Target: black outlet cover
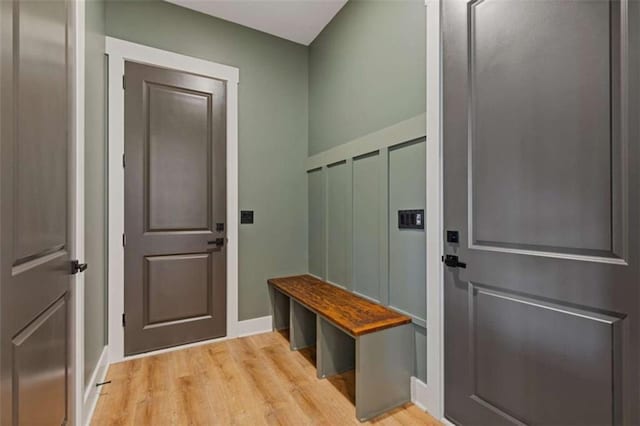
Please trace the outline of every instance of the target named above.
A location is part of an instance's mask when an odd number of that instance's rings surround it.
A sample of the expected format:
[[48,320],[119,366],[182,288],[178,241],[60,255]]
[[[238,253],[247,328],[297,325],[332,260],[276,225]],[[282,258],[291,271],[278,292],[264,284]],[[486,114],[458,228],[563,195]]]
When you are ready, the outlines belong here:
[[242,210],[241,212],[240,219],[240,223],[243,224],[253,224],[254,222],[254,212],[249,210]]
[[398,228],[403,229],[424,229],[424,210],[398,210]]

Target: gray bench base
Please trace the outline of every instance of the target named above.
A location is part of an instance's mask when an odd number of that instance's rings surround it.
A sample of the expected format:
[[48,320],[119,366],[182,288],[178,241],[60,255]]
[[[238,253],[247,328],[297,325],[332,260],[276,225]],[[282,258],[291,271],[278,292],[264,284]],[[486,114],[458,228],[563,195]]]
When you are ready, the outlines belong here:
[[406,324],[359,336],[352,336],[323,317],[314,313],[301,304],[270,286],[269,288],[273,311],[273,330],[289,329],[290,344],[291,350],[298,350],[316,344],[316,365],[318,378],[325,378],[355,369],[356,382],[355,397],[356,418],[363,422],[410,401],[410,380],[413,370],[413,352],[412,324]]
[[364,421],[410,401],[410,379],[413,370],[412,329],[411,323],[356,337],[356,416],[360,421]]

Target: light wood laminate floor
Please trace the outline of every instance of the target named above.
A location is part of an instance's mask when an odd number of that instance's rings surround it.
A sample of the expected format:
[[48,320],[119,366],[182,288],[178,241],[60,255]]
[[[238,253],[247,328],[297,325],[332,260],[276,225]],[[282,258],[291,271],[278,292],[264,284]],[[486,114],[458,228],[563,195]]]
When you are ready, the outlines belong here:
[[[276,332],[257,335],[189,348],[115,364],[109,368],[107,378],[111,383],[103,386],[93,419],[92,425],[134,425],[138,426],[189,425],[358,425],[355,415],[354,400],[354,371],[323,380],[316,378],[314,349],[291,352],[286,337]],[[408,404],[375,419],[367,424],[394,425],[441,425],[435,419],[412,404]]]

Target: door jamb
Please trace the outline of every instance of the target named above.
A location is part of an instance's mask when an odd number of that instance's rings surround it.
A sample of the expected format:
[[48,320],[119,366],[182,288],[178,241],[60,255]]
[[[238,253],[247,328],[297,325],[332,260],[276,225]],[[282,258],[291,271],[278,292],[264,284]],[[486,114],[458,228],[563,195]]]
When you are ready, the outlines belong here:
[[[70,1],[71,9],[71,31],[70,38],[72,45],[72,90],[71,94],[72,112],[72,139],[70,177],[71,197],[71,213],[72,217],[70,259],[85,259],[84,194],[85,186],[84,160],[85,152],[85,5],[83,1]],[[71,370],[69,377],[70,385],[69,395],[70,399],[69,410],[70,424],[81,425],[83,421],[84,367],[84,274],[80,273],[71,276],[70,290],[71,318],[70,332],[71,348],[70,358]]]
[[427,269],[427,369],[426,408],[435,417],[445,422],[444,413],[444,297],[443,266],[441,260],[443,249],[443,146],[441,127],[442,121],[442,70],[441,15],[441,0],[425,0],[427,11],[426,25],[427,31],[426,54],[427,60],[426,127],[427,131],[426,148],[426,204],[427,208],[426,219]]
[[126,60],[201,75],[226,81],[227,85],[227,227],[227,334],[226,339],[242,333],[238,318],[238,144],[238,95],[239,69],[234,67],[134,43],[106,36],[106,52],[108,56],[108,87],[109,191],[108,215],[109,225],[108,259],[109,277],[109,310],[108,314],[109,334],[109,363],[125,360],[124,349],[124,329],[121,322],[121,316],[124,311],[124,248],[122,244],[122,236],[124,232],[124,170],[122,166],[122,156],[124,152],[124,93],[122,82]]

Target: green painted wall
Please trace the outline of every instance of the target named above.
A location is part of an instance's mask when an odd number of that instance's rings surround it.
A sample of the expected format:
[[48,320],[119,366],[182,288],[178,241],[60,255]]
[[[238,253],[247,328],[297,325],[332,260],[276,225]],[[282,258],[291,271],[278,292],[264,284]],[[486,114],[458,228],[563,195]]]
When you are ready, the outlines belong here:
[[[401,209],[424,209],[426,186],[424,124],[426,82],[425,9],[423,0],[350,0],[311,45],[309,51],[309,154],[315,167],[323,167],[309,174],[309,271],[320,276],[316,271],[328,271],[325,278],[350,290],[410,314],[414,320],[415,344],[415,376],[426,382],[426,307],[425,234],[423,230],[400,230],[397,226],[397,211]],[[320,257],[324,247],[329,256]],[[319,228],[326,223],[328,230]]]
[[382,299],[380,286],[383,279],[380,266],[381,234],[381,223],[380,204],[382,196],[380,177],[382,173],[381,155],[378,151],[371,154],[360,157],[353,160],[353,287],[354,291],[378,301]]
[[325,225],[324,221],[325,215],[325,196],[323,192],[325,175],[323,169],[318,169],[308,172],[308,200],[309,222],[308,230],[309,248],[308,254],[309,258],[309,272],[314,275],[320,277],[325,277],[325,266],[326,249],[325,244]]
[[96,367],[107,339],[106,317],[107,301],[107,290],[106,203],[107,182],[106,169],[107,154],[106,137],[106,101],[105,46],[104,37],[105,17],[104,2],[100,0],[88,0],[85,5],[85,258],[90,267],[84,274],[85,308],[85,364],[84,381],[87,386],[92,374]]
[[344,287],[351,287],[350,246],[351,241],[350,236],[351,230],[348,222],[351,214],[351,200],[350,191],[351,163],[343,162],[327,167],[327,203],[328,207],[326,220],[327,226],[327,280]]
[[391,213],[389,219],[389,278],[390,284],[389,305],[411,314],[419,319],[426,320],[426,270],[425,266],[426,256],[426,243],[424,230],[404,229],[399,229],[397,225],[397,210],[425,209],[426,185],[424,177],[426,173],[426,145],[425,140],[393,147],[389,152],[389,209]]
[[313,155],[372,132],[413,117],[425,112],[426,84],[425,72],[426,50],[426,29],[424,0],[350,0],[309,47],[309,154]]
[[307,185],[304,166],[307,155],[308,123],[308,51],[306,47],[225,21],[157,0],[141,1],[108,1],[106,9],[106,33],[110,36],[238,67],[240,71],[239,100],[239,208],[255,210],[255,225],[240,225],[239,244],[239,320],[269,315],[270,311],[266,282],[268,277],[307,272]]

